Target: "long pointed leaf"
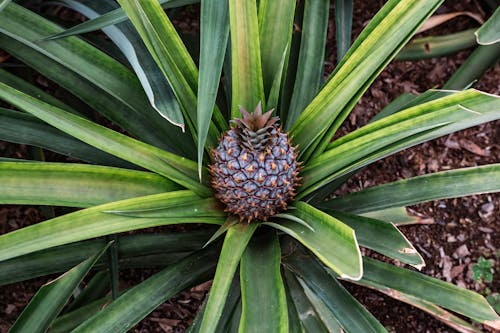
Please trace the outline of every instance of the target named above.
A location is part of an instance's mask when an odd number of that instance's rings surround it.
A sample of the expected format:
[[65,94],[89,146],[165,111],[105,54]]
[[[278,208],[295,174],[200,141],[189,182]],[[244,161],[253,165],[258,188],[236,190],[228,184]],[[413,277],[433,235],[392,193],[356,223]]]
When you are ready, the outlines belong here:
[[177,185],[160,176],[152,173],[107,167],[78,164],[15,162],[0,162],[0,182],[2,186],[0,193],[0,204],[25,204],[48,205],[78,207],[86,207],[134,197],[173,191],[179,189]]
[[[65,31],[52,35],[46,38],[47,40],[67,37],[86,33],[105,28],[111,25],[114,25],[126,21],[128,18],[122,8],[116,8],[94,18],[88,20],[65,30]],[[173,8],[198,3],[200,0],[159,0],[159,3],[165,8]]]
[[290,51],[290,47],[296,1],[292,0],[261,0],[259,3],[258,13],[259,23],[259,39],[261,52],[262,72],[264,91],[269,100],[271,90],[274,85],[275,78],[280,78],[277,90],[279,91],[284,64],[288,62],[288,55]]
[[[170,121],[175,125],[183,123],[182,113],[171,88],[167,81],[164,77],[133,27],[128,21],[111,27],[103,28],[103,31],[123,53],[134,70],[149,100],[152,107],[166,119]],[[108,0],[96,2],[83,3],[73,0],[59,0],[64,4],[90,18],[97,17],[105,10],[114,9],[118,6],[114,1]]]
[[95,333],[102,332],[116,332],[114,333],[126,332],[158,306],[180,291],[205,281],[212,275],[215,267],[216,259],[216,251],[212,248],[202,250],[191,255],[182,260],[178,263],[170,266],[149,278],[140,284],[132,288],[123,294],[116,300],[72,331],[76,333],[89,332]]
[[336,35],[337,57],[337,61],[340,62],[349,49],[351,41],[352,24],[353,8],[353,0],[335,0],[335,19]]
[[41,121],[32,115],[7,109],[0,108],[0,140],[21,144],[31,145],[49,150],[84,161],[96,164],[122,167],[129,168],[138,168],[130,163],[95,148]]
[[340,275],[350,279],[357,280],[361,278],[362,274],[361,254],[359,249],[354,230],[333,217],[303,202],[295,202],[297,209],[290,212],[292,214],[307,222],[311,226],[312,230],[298,223],[285,220],[279,223],[265,223],[274,227],[287,233],[298,240],[318,257],[322,262]]
[[363,213],[392,207],[396,207],[406,205],[411,205],[432,200],[443,199],[476,194],[496,192],[500,191],[500,164],[492,164],[488,165],[440,172],[411,178],[373,187],[324,202],[318,204],[318,207],[328,209],[336,209],[356,213]]
[[[66,271],[97,251],[105,245],[104,239],[98,239],[79,242],[55,247],[21,256],[0,262],[0,285],[4,285],[50,274]],[[183,255],[201,248],[211,233],[206,231],[199,232],[192,232],[168,234],[150,234],[127,236],[119,236],[119,259],[121,268],[137,267],[137,260],[141,260],[141,267],[156,267],[163,264],[164,260],[156,262],[151,261],[147,259],[159,258],[158,255],[167,255],[172,263]],[[102,258],[96,264],[94,268],[99,269],[105,268],[105,263]]]
[[255,223],[247,224],[240,223],[231,227],[227,232],[218,262],[213,284],[208,297],[208,301],[200,328],[200,332],[207,333],[215,332],[228,294],[229,289],[241,257],[250,239],[259,224]]
[[[225,221],[223,212],[213,207],[209,202],[215,203],[214,199],[201,199],[189,190],[172,192],[141,197],[114,202],[82,210],[14,231],[0,236],[0,261],[33,252],[60,245],[101,236],[127,231],[156,226],[181,223],[198,223],[221,224]],[[170,207],[170,216],[161,217],[136,218],[103,212],[111,210],[119,210],[124,208],[139,209],[165,208]]]
[[415,272],[401,268],[372,259],[364,257],[365,274],[361,282],[380,288],[391,288],[409,295],[431,302],[455,312],[462,314],[495,329],[500,329],[500,318],[489,304],[484,297],[476,293],[443,281]]
[[304,16],[302,26],[300,50],[296,76],[286,123],[286,129],[290,129],[307,105],[313,100],[320,88],[323,81],[323,66],[325,55],[326,39],[328,24],[328,16],[330,4],[328,0],[306,0],[304,6]]
[[341,138],[334,141],[328,146],[329,150],[309,162],[302,172],[304,178],[303,185],[299,190],[298,199],[330,182],[390,154],[437,137],[465,128],[500,118],[500,98],[471,89],[466,91],[460,92],[413,107],[365,126]]
[[10,333],[23,332],[41,333],[45,332],[51,323],[62,309],[71,296],[73,291],[107,248],[106,246],[97,253],[55,280],[43,286],[35,295],[23,311],[9,331]]
[[285,256],[285,265],[301,279],[323,302],[334,315],[342,327],[347,331],[351,333],[363,333],[374,332],[387,333],[383,326],[338,282],[336,278],[326,272],[319,262],[313,258],[301,248],[295,248],[293,255]]
[[210,0],[208,1],[202,1],[200,18],[201,22],[200,61],[200,67],[198,91],[197,112],[198,144],[198,165],[200,179],[204,148],[208,133],[213,110],[215,106],[216,97],[221,75],[224,58],[229,35],[229,27],[228,4],[226,0]]
[[245,251],[241,259],[240,272],[242,299],[242,313],[239,330],[241,332],[275,332],[288,333],[288,317],[285,293],[280,268],[281,254],[279,242],[275,231],[261,237],[252,239]]
[[421,299],[398,291],[393,289],[382,286],[376,286],[373,284],[365,283],[362,281],[356,281],[355,283],[381,292],[393,298],[418,308],[423,311],[424,311],[461,333],[481,333],[482,331],[459,317],[430,302]]
[[[196,143],[197,141],[197,105],[196,94],[198,87],[198,71],[194,62],[174,27],[157,1],[142,2],[127,0],[118,1],[131,20],[146,46],[156,62],[158,66],[168,80],[173,90],[182,109],[186,123],[190,129]],[[215,125],[211,123],[207,140],[207,147],[214,146],[219,133]],[[218,121],[218,125],[220,125],[220,110],[214,109],[215,115],[214,120]]]
[[253,1],[229,0],[230,33],[231,39],[232,75],[232,99],[231,118],[240,117],[239,106],[251,111],[256,107],[259,102],[265,103],[264,94],[260,49],[258,21],[256,3]]
[[351,214],[341,213],[337,211],[323,210],[325,212],[335,217],[355,230],[357,239],[360,245],[371,249],[392,258],[396,259],[420,269],[425,266],[424,260],[404,235],[392,224],[374,219]]
[[0,83],[0,97],[23,110],[32,114],[55,127],[97,148],[121,158],[156,172],[174,181],[203,195],[208,195],[211,191],[197,181],[197,172],[196,163],[160,149],[146,144],[67,112],[42,102],[30,96],[24,94],[10,87]]

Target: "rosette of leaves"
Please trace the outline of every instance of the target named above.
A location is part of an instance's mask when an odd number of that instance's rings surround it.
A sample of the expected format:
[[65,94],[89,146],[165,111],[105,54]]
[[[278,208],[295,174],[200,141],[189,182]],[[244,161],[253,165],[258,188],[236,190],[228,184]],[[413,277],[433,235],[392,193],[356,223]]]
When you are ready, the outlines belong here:
[[[201,35],[198,66],[164,10],[196,1],[117,1],[74,1],[59,1],[93,19],[68,31],[30,10],[4,0],[0,14],[0,48],[69,91],[78,104],[56,99],[9,71],[0,70],[0,98],[15,108],[0,108],[0,139],[35,146],[79,159],[89,164],[9,160],[0,161],[0,203],[72,207],[79,209],[0,236],[0,284],[66,271],[64,275],[41,288],[12,327],[11,332],[65,331],[84,332],[125,332],[175,293],[213,278],[212,289],[189,330],[193,332],[302,332],[386,332],[385,328],[344,288],[342,281],[372,288],[427,312],[464,333],[478,330],[453,312],[494,328],[499,328],[499,317],[481,295],[408,269],[360,255],[362,246],[419,269],[425,262],[396,226],[414,222],[403,207],[430,200],[499,191],[500,187],[500,165],[496,164],[436,173],[377,186],[334,198],[328,196],[358,170],[384,157],[414,145],[462,129],[500,118],[500,98],[472,89],[461,91],[430,91],[403,103],[394,103],[369,124],[335,140],[330,141],[368,86],[443,1],[389,0],[352,44],[346,39],[350,12],[337,1],[338,49],[349,49],[327,80],[323,80],[323,62],[330,1],[259,0],[201,1]],[[239,222],[215,199],[207,170],[209,153],[232,119],[241,118],[239,105],[251,111],[260,101],[264,110],[274,109],[298,154],[302,180],[286,210],[268,217],[266,221]],[[118,290],[118,269],[128,267],[163,267],[157,274],[126,290]],[[116,234],[133,230],[182,223],[194,224],[188,232]],[[73,34],[102,28],[113,43],[94,41],[98,47]],[[120,132],[96,123],[96,112],[122,128]],[[82,291],[79,284],[90,269],[100,270]]]

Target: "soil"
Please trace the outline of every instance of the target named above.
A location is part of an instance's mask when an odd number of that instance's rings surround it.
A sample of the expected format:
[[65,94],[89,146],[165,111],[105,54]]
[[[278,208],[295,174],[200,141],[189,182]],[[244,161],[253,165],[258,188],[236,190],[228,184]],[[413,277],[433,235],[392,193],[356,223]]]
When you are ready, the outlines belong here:
[[[500,194],[486,194],[446,200],[440,200],[409,207],[411,213],[419,216],[430,224],[400,227],[402,231],[425,258],[426,265],[421,272],[451,282],[486,295],[500,292],[500,280],[498,274],[500,267],[499,246]],[[449,135],[406,150],[371,165],[348,181],[336,194],[351,192],[378,184],[428,173],[500,162],[500,120]],[[465,50],[450,56],[416,61],[393,61],[381,74],[364,95],[341,130],[342,134],[366,124],[370,118],[396,97],[405,92],[420,93],[432,88],[440,88],[472,51]],[[376,292],[352,285],[345,285],[390,331],[399,333],[416,332],[431,332],[442,333],[455,331],[421,311]],[[183,292],[162,305],[134,328],[132,332],[185,332],[211,283],[207,283],[191,290]],[[6,332],[20,312],[40,286],[55,277],[50,276],[5,286],[0,289],[0,332]],[[42,212],[37,207],[17,206],[0,206],[0,234],[44,220]],[[355,1],[354,12],[353,35],[357,36],[373,14],[383,5],[384,1]],[[472,274],[472,265],[481,257],[495,260],[493,283],[474,281]],[[425,34],[446,34],[478,26],[475,20],[462,16],[429,31]],[[500,65],[496,66],[489,70],[476,86],[480,90],[500,95]],[[484,14],[477,1],[462,0],[446,2],[437,12],[469,11]],[[0,157],[27,158],[33,152],[30,147],[0,142]],[[120,279],[124,286],[135,285],[153,274],[154,270],[135,270],[121,271]],[[334,25],[331,21],[325,64],[326,73],[330,72],[335,62]],[[195,30],[199,27],[191,18],[200,12],[197,6],[192,7],[177,20],[178,25],[185,30]],[[38,78],[39,86],[51,91],[53,84],[42,78]],[[62,159],[49,153],[48,159]],[[335,15],[332,6],[331,19]]]

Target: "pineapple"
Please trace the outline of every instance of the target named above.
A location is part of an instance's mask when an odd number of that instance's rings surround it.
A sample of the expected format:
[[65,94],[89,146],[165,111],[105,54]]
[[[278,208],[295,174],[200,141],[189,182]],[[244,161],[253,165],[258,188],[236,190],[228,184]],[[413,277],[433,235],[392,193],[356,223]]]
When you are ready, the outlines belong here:
[[216,192],[215,196],[227,206],[226,211],[240,217],[240,221],[250,222],[255,219],[265,221],[271,216],[286,209],[288,201],[293,199],[300,179],[298,175],[299,169],[296,148],[291,145],[290,139],[278,124],[279,117],[271,117],[272,110],[262,114],[262,107],[260,102],[252,114],[241,108],[242,119],[236,119],[232,121],[233,125],[221,138],[217,147],[213,149],[211,153],[213,162],[210,166],[211,179],[212,185]]

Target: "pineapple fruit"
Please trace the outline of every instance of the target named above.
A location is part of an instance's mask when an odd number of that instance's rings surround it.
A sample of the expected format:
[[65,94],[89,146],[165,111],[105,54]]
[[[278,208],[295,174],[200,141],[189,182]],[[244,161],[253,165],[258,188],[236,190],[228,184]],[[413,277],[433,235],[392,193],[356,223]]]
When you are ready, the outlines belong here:
[[263,114],[260,102],[252,114],[240,107],[242,118],[233,120],[232,126],[222,137],[219,141],[218,146],[211,151],[212,163],[209,168],[212,177],[211,182],[216,193],[215,196],[226,205],[226,211],[239,217],[241,221],[251,222],[253,220],[267,221],[270,216],[286,209],[287,203],[293,199],[300,180],[296,148],[291,145],[290,139],[278,124],[279,117],[271,117],[273,109]]

